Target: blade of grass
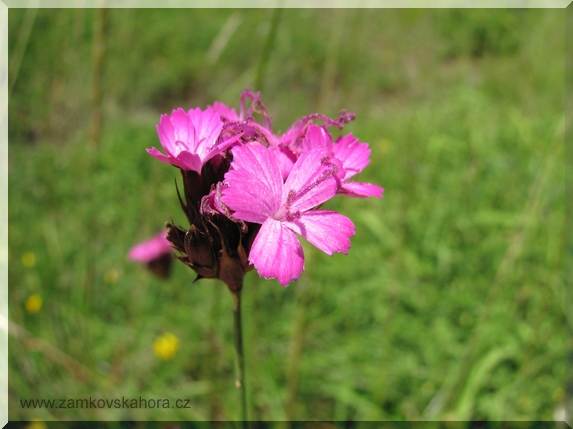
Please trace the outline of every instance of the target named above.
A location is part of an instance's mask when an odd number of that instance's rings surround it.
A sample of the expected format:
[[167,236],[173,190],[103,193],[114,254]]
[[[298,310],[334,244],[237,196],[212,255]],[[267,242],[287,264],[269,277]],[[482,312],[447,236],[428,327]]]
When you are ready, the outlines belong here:
[[27,47],[30,36],[36,17],[39,4],[39,0],[31,0],[27,8],[23,23],[21,25],[14,51],[9,62],[10,81],[9,86],[9,98],[11,94],[19,73],[21,63]]
[[223,25],[214,39],[206,55],[206,63],[213,66],[219,58],[222,52],[237,29],[243,21],[242,16],[237,12],[233,12]]
[[271,19],[270,27],[261,56],[254,84],[255,91],[262,91],[263,83],[265,73],[275,42],[277,31],[282,15],[282,8],[278,7],[273,10],[273,13]]
[[33,350],[41,352],[48,358],[54,362],[71,371],[76,378],[84,381],[97,379],[103,382],[107,385],[112,386],[111,380],[93,371],[75,359],[43,339],[36,337],[19,325],[1,315],[0,316],[0,329],[7,329],[9,334],[20,341],[28,350]]

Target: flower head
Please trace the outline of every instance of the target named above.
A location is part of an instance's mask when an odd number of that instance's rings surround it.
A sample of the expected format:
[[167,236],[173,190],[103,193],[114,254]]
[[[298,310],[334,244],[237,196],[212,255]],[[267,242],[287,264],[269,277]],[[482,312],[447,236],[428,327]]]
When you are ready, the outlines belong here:
[[42,297],[38,294],[32,294],[26,299],[25,303],[25,307],[29,314],[35,314],[39,312],[42,306],[43,301]]
[[128,253],[128,259],[132,261],[137,261],[144,264],[155,274],[160,277],[169,277],[173,256],[173,249],[170,242],[167,240],[165,232],[161,232],[148,240],[138,244],[131,248]]
[[164,360],[168,360],[172,359],[180,348],[180,340],[174,334],[170,333],[166,333],[154,339],[153,346],[153,350],[155,355],[160,359]]
[[301,235],[321,250],[330,255],[334,252],[346,253],[351,244],[349,239],[354,233],[354,225],[347,217],[331,211],[313,209],[334,196],[339,188],[341,179],[345,175],[341,163],[331,156],[326,148],[318,147],[303,153],[296,161],[284,183],[275,152],[258,143],[234,147],[232,168],[225,176],[225,187],[220,201],[231,210],[233,219],[262,224],[250,250],[249,260],[264,278],[278,278],[281,285],[286,286],[289,282],[298,278],[304,267],[304,257],[302,247],[295,234]]
[[219,142],[224,123],[221,118],[221,114],[215,108],[209,107],[204,111],[197,107],[186,112],[181,108],[174,110],[171,115],[162,115],[157,129],[160,141],[167,154],[163,154],[155,148],[147,149],[148,153],[163,162],[171,164],[184,170],[191,170],[200,173],[204,164],[234,143],[239,138],[239,134]]
[[270,117],[261,101],[261,94],[247,90],[242,93],[239,112],[218,101],[206,109],[174,110],[171,115],[162,115],[157,131],[166,155],[153,148],[147,150],[151,155],[180,169],[183,177],[183,192],[177,191],[181,206],[189,222],[189,229],[167,222],[167,239],[178,253],[176,257],[197,272],[197,278],[220,278],[234,292],[241,290],[245,272],[255,267],[263,278],[276,278],[284,286],[299,277],[304,268],[304,256],[298,234],[329,255],[335,252],[347,252],[355,229],[353,223],[346,216],[317,207],[337,194],[363,198],[372,196],[382,197],[383,188],[372,184],[355,182],[353,178],[369,164],[370,149],[351,134],[332,139],[327,127],[343,128],[344,124],[354,119],[354,115],[343,111],[335,119],[319,114],[312,114],[299,119],[283,134],[275,135],[272,130]]

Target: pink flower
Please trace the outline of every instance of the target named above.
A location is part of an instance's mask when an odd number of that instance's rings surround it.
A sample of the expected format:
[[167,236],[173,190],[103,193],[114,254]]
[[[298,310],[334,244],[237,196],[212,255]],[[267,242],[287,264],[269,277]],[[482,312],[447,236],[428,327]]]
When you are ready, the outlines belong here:
[[242,119],[239,116],[234,108],[231,108],[221,102],[216,101],[213,105],[213,109],[220,114],[221,118],[226,121],[238,121]]
[[171,254],[173,251],[171,244],[166,237],[166,232],[164,231],[144,242],[140,243],[131,248],[128,253],[128,258],[132,261],[138,261],[147,264],[154,260],[158,259],[167,254]]
[[381,199],[384,190],[382,187],[367,183],[354,182],[350,179],[360,172],[368,165],[370,161],[369,157],[371,152],[367,143],[362,143],[355,137],[351,134],[340,137],[333,143],[331,136],[325,128],[310,124],[303,140],[303,147],[307,150],[316,147],[324,147],[330,149],[334,157],[341,161],[345,174],[344,178],[338,193],[352,197],[365,198],[373,196]]
[[204,112],[200,108],[190,109],[187,113],[181,108],[172,111],[171,116],[165,114],[161,116],[160,123],[157,128],[160,141],[167,154],[163,154],[154,147],[146,151],[162,162],[169,163],[186,171],[193,170],[200,174],[203,166],[206,162],[232,145],[240,136],[236,135],[223,141],[219,142],[219,138],[224,124],[218,110],[208,107]]
[[314,148],[302,154],[295,162],[285,182],[283,182],[279,161],[275,152],[260,144],[246,144],[232,149],[234,159],[230,169],[225,176],[225,187],[220,201],[233,211],[233,219],[262,224],[249,253],[249,260],[264,278],[277,278],[281,285],[286,286],[290,281],[297,280],[304,268],[304,256],[302,247],[296,235],[301,235],[311,243],[329,255],[338,252],[347,253],[350,246],[350,237],[354,235],[355,228],[351,220],[340,214],[330,211],[313,209],[337,194],[341,178],[345,173],[340,162],[331,156],[329,150],[324,147]]

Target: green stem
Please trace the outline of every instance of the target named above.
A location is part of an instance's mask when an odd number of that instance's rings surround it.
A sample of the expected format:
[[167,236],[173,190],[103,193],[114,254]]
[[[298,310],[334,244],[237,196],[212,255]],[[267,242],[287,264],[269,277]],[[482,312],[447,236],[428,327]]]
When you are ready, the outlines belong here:
[[280,20],[282,12],[282,8],[278,7],[274,9],[271,20],[270,29],[264,44],[263,49],[258,67],[254,85],[255,87],[255,91],[261,91],[263,84],[263,80],[268,62],[273,49],[274,44],[276,38],[277,30]]
[[224,420],[221,402],[221,389],[219,380],[217,376],[217,370],[220,366],[220,357],[222,353],[222,346],[217,335],[219,329],[220,299],[222,289],[214,287],[212,290],[212,303],[210,317],[210,326],[207,332],[207,338],[210,350],[210,354],[214,357],[208,361],[206,367],[207,379],[212,380],[210,396],[211,401],[210,408],[210,418],[212,422]]
[[234,332],[235,362],[235,384],[239,392],[240,412],[240,419],[243,423],[243,428],[247,429],[247,414],[246,391],[244,373],[245,375],[243,347],[242,331],[241,314],[241,308],[240,291],[232,291],[233,299]]

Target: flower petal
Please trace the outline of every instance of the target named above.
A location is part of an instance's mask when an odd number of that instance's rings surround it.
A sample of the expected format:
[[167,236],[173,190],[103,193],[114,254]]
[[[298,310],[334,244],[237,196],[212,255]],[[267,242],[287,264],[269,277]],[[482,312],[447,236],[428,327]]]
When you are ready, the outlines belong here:
[[225,174],[225,183],[229,186],[223,191],[222,202],[235,212],[234,218],[250,222],[263,223],[265,219],[274,215],[281,205],[282,190],[283,184],[278,161],[275,154],[265,147],[259,144],[249,144],[242,146],[237,146],[232,149],[233,159],[230,170]]
[[280,222],[269,217],[263,224],[256,237],[249,254],[249,260],[255,267],[261,276],[265,278],[277,278],[279,282],[282,286],[287,286],[289,282],[298,279],[304,268],[304,256],[301,244],[295,234],[288,228]]
[[286,206],[288,211],[305,211],[315,207],[321,204],[335,195],[341,182],[339,177],[344,175],[344,171],[340,162],[335,158],[330,157],[328,148],[324,147],[316,147],[302,154],[298,159],[292,169],[285,183],[283,193],[283,202]]
[[344,182],[339,190],[339,194],[351,197],[358,198],[366,198],[371,197],[382,198],[383,194],[384,188],[379,186],[367,183],[354,182],[350,181],[351,182]]
[[138,244],[131,248],[128,253],[128,258],[133,261],[139,261],[147,263],[166,254],[171,254],[173,251],[171,244],[166,237],[166,232],[164,231],[146,241]]
[[355,233],[355,227],[351,220],[345,216],[331,211],[321,210],[311,210],[302,214],[300,218],[292,222],[284,222],[286,226],[305,238],[312,244],[329,255],[338,252],[346,253],[351,246],[350,239]]
[[174,139],[178,147],[177,156],[181,150],[185,150],[196,154],[195,137],[195,129],[192,120],[182,108],[180,108],[173,111],[170,117],[174,132]]
[[362,143],[355,137],[351,134],[338,138],[336,142],[331,146],[335,157],[341,161],[346,172],[345,180],[352,177],[362,171],[370,162],[369,156],[371,152],[367,143]]
[[282,145],[276,146],[269,146],[267,150],[274,151],[280,165],[281,175],[284,182],[290,173],[295,162],[296,162],[297,156],[288,148],[281,144]]
[[283,144],[284,145],[293,151],[297,151],[299,145],[297,141],[300,138],[303,131],[300,127],[292,127],[277,139],[279,144]]
[[207,152],[202,158],[203,163],[205,163],[216,155],[220,154],[235,143],[241,138],[242,134],[237,134],[224,141],[215,144],[210,151]]
[[325,147],[332,151],[332,140],[331,136],[328,132],[325,127],[320,127],[314,124],[309,125],[302,143],[303,150],[307,151],[313,148],[318,147]]
[[280,203],[280,196],[274,195],[265,183],[255,176],[244,170],[231,170],[225,174],[225,181],[226,187],[223,191],[221,201],[230,209],[234,212],[233,216],[235,219],[262,224],[267,218],[272,217],[277,210]]
[[209,106],[204,112],[199,108],[189,110],[188,115],[192,120],[195,130],[195,151],[203,160],[213,147],[214,147],[221,132],[223,124],[220,114],[216,110]]
[[213,109],[223,118],[226,120],[231,121],[236,121],[240,120],[239,116],[234,108],[229,108],[228,106],[221,102],[215,101],[213,105]]
[[185,169],[185,164],[178,160],[178,159],[171,156],[165,155],[159,151],[159,150],[154,147],[146,149],[148,153],[157,159],[165,163],[167,163],[183,169]]
[[183,150],[178,154],[177,160],[184,165],[183,169],[188,171],[191,170],[195,171],[201,175],[201,171],[203,163],[200,157],[195,154],[185,150]]
[[177,156],[177,148],[175,145],[175,133],[174,128],[169,115],[163,113],[160,118],[160,124],[156,126],[158,134],[159,139],[163,147],[168,155],[173,156]]

